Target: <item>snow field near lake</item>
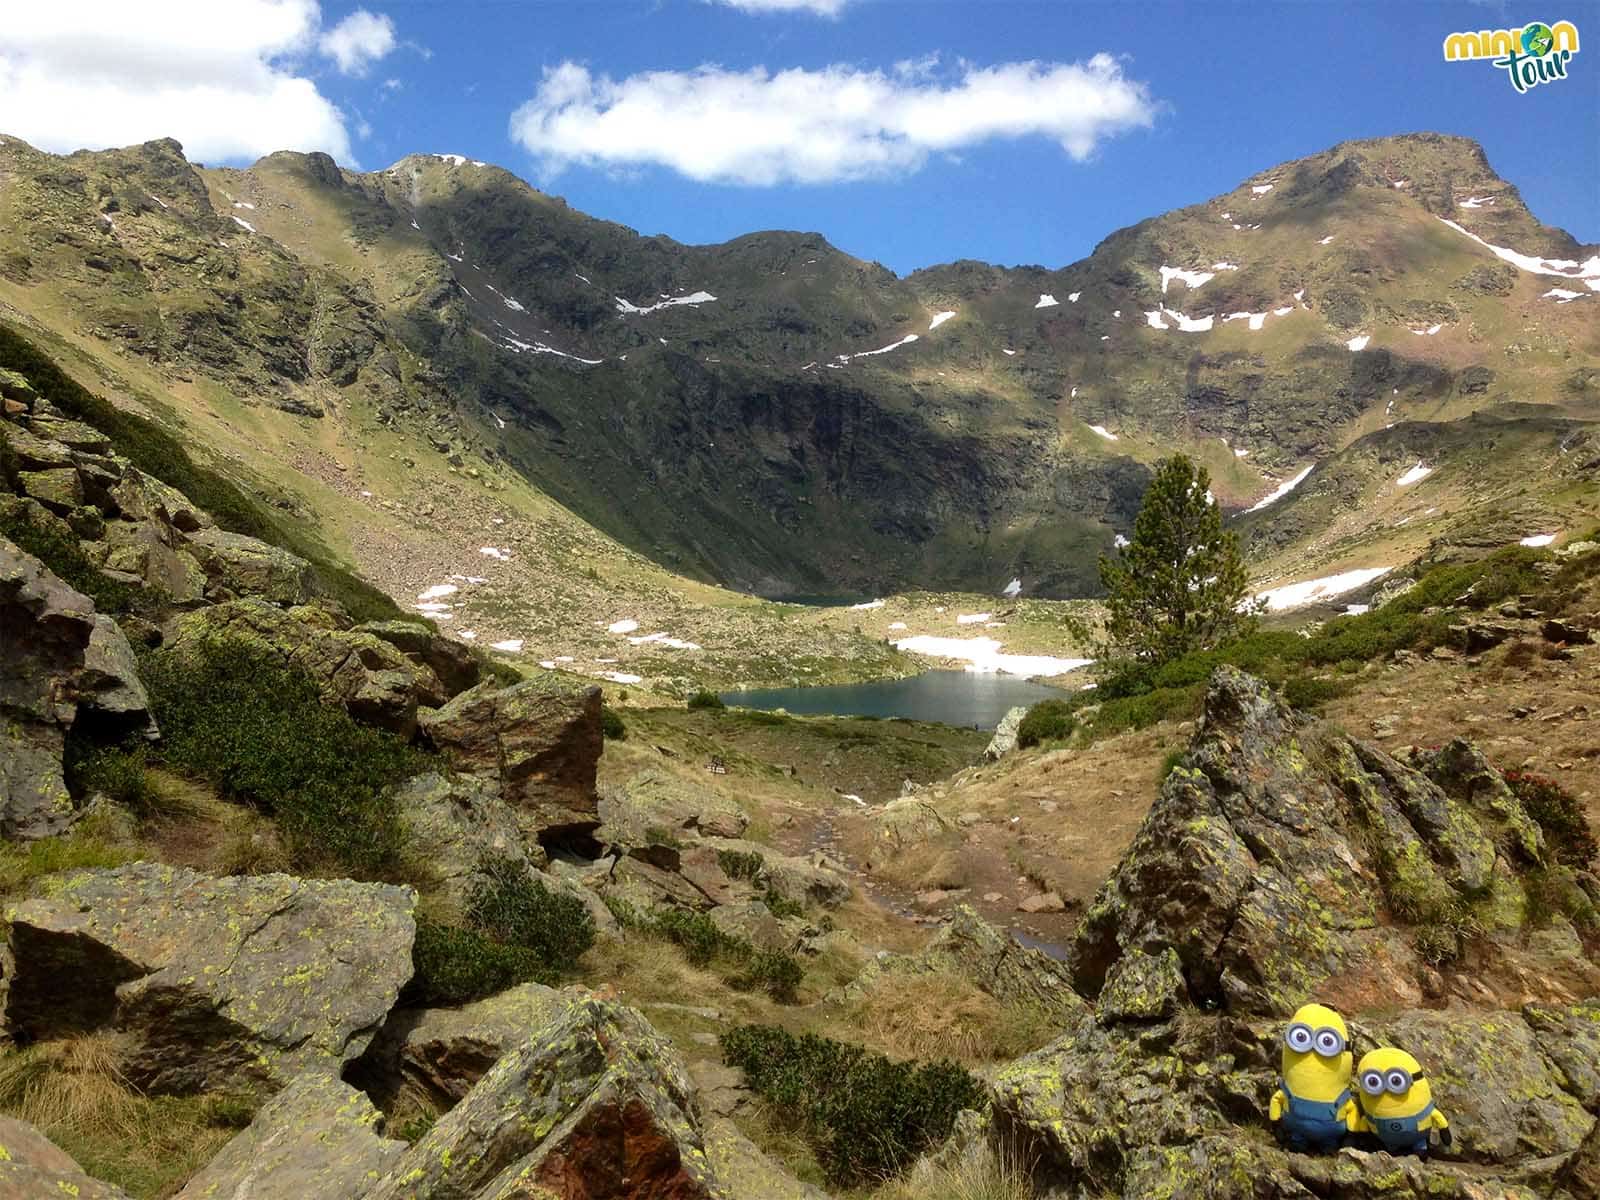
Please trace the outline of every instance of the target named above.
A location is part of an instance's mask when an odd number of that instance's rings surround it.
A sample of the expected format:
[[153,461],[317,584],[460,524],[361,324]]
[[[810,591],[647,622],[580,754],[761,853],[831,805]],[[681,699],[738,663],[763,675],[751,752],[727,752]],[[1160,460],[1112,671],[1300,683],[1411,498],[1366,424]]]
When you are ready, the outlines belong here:
[[1394,568],[1386,566],[1373,568],[1360,568],[1325,577],[1282,586],[1258,593],[1255,599],[1265,602],[1268,611],[1286,611],[1303,607],[1356,590],[1390,572]]
[[932,657],[965,661],[966,670],[977,673],[1000,673],[1028,676],[1055,676],[1088,666],[1094,660],[1035,655],[1005,654],[1001,652],[1003,643],[988,637],[959,638],[919,635],[894,642],[896,649]]
[[884,607],[886,602],[881,597],[870,601],[854,604],[849,606],[852,610],[859,611],[873,610]]
[[1262,510],[1282,499],[1295,489],[1314,469],[1314,463],[1307,466],[1294,476],[1280,484],[1272,493],[1258,501],[1245,511],[1248,513]]

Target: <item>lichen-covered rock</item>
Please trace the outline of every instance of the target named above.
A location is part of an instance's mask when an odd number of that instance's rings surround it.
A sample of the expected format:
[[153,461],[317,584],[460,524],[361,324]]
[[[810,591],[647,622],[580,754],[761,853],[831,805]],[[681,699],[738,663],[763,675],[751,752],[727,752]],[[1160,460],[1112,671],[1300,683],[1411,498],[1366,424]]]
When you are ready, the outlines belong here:
[[1600,1121],[1596,1121],[1579,1148],[1558,1170],[1555,1177],[1555,1182],[1571,1200],[1584,1200],[1600,1195]]
[[718,1200],[829,1200],[827,1194],[794,1178],[747,1139],[731,1121],[724,1118],[714,1118],[707,1122],[703,1133],[704,1147],[715,1181],[711,1194]]
[[132,466],[123,466],[117,485],[110,491],[116,514],[126,521],[155,523],[184,534],[195,533],[214,526],[213,519],[178,490]]
[[0,837],[28,840],[59,834],[70,825],[76,814],[61,772],[65,733],[76,717],[79,677],[97,625],[93,602],[61,581],[37,560],[0,536],[0,680]]
[[532,1032],[528,1041],[500,1059],[463,1100],[404,1154],[364,1200],[525,1200],[547,1196],[565,1200],[710,1200],[715,1197],[713,1173],[699,1134],[699,1114],[688,1075],[675,1051],[634,1010],[599,1000],[574,998],[555,1020]]
[[497,782],[503,798],[518,811],[518,818],[530,832],[557,837],[593,830],[599,823],[595,776],[602,745],[599,688],[578,686],[551,674],[504,688],[488,681],[458,695],[438,710],[422,713],[418,721],[423,736],[450,761],[455,770]]
[[213,527],[204,527],[187,538],[187,545],[205,572],[212,588],[236,596],[257,596],[281,606],[304,604],[316,595],[318,590],[315,573],[310,563],[285,550],[254,538]]
[[304,880],[285,875],[217,878],[174,867],[139,862],[119,868],[73,871],[44,880],[41,896],[13,906],[7,913],[14,966],[5,1003],[6,1026],[15,1037],[38,1038],[98,1029],[117,1029],[127,1042],[123,1071],[131,1081],[150,1090],[184,1092],[236,1086],[245,1079],[277,1087],[303,1072],[334,1073],[364,1050],[410,976],[416,894],[411,889],[343,880]]
[[[1539,860],[1540,845],[1528,832],[1531,822],[1504,784],[1462,769],[1446,779],[1453,791],[1377,749],[1300,718],[1264,684],[1232,668],[1220,668],[1209,683],[1204,720],[1183,762],[1170,773],[1132,845],[1083,917],[1070,957],[1075,984],[1085,995],[1097,996],[1122,956],[1176,951],[1188,1000],[1250,1012],[1288,1014],[1312,992],[1347,1008],[1418,1004],[1430,981],[1412,946],[1419,925],[1444,938],[1463,924],[1513,934],[1524,919],[1519,871]],[[1573,994],[1552,977],[1545,995]],[[1530,971],[1517,987],[1545,988]],[[1524,953],[1508,942],[1504,954]]]
[[601,790],[598,813],[611,836],[602,835],[602,840],[629,845],[641,845],[650,829],[659,829],[673,833],[738,838],[748,825],[748,819],[733,801],[713,791],[687,783],[661,770],[646,769],[629,778],[626,783]]
[[74,1160],[31,1126],[8,1117],[0,1117],[0,1200],[43,1200],[52,1196],[66,1200],[127,1200],[124,1191],[86,1176]]
[[169,645],[181,655],[213,638],[234,639],[275,656],[317,681],[326,702],[342,705],[357,719],[408,737],[415,729],[419,705],[439,703],[445,694],[433,671],[410,660],[391,644],[368,633],[330,628],[313,617],[317,610],[303,607],[288,611],[253,596],[205,607],[180,619]]
[[1111,969],[1097,1002],[1097,1014],[1102,1022],[1163,1020],[1172,1016],[1185,998],[1185,983],[1176,951],[1168,946],[1154,956],[1137,949],[1126,952]]
[[330,1075],[314,1075],[295,1080],[262,1108],[250,1125],[230,1141],[209,1164],[192,1177],[175,1200],[312,1200],[318,1198],[353,1200],[378,1181],[407,1144],[381,1136],[383,1118],[367,1096]]
[[898,797],[867,815],[879,839],[889,850],[899,850],[933,841],[951,832],[952,826],[931,804],[915,795]]
[[396,1010],[370,1046],[360,1065],[361,1082],[386,1101],[407,1092],[441,1110],[457,1104],[506,1053],[518,1047],[567,1012],[574,1001],[572,995],[535,983],[526,983],[491,997],[454,1008]]
[[993,735],[983,754],[985,761],[994,762],[1016,749],[1019,728],[1028,711],[1025,706],[1017,706],[1008,710],[997,725]]
[[547,862],[543,848],[525,838],[514,814],[491,782],[472,776],[448,776],[430,772],[407,780],[393,790],[393,804],[414,845],[425,847],[429,867],[446,896],[463,905],[478,885],[487,881],[482,868],[488,858],[513,863],[531,872]]
[[117,622],[105,614],[97,614],[78,679],[79,707],[101,715],[124,729],[136,729],[152,737],[158,732],[149,711],[148,694],[138,674],[137,663],[131,646]]
[[479,684],[482,673],[481,665],[464,643],[432,632],[425,626],[405,620],[367,622],[354,627],[354,632],[371,634],[394,646],[414,662],[433,672],[448,695],[452,696]]
[[768,846],[740,839],[706,838],[704,843],[717,851],[731,852],[748,857],[759,857],[762,863],[753,881],[759,889],[771,891],[792,902],[832,908],[844,903],[852,893],[844,868],[819,851],[803,857],[779,854]]
[[22,491],[53,511],[64,514],[82,505],[84,498],[82,482],[76,470],[70,467],[33,471],[21,471],[17,473],[18,483]]

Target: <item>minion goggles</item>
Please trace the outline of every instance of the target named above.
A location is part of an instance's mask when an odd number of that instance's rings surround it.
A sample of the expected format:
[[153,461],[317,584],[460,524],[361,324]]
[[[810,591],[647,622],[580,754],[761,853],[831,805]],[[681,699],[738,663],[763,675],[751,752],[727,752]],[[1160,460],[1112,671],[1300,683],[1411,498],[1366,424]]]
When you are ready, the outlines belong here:
[[1411,1088],[1414,1082],[1425,1077],[1421,1071],[1414,1075],[1402,1068],[1395,1067],[1386,1071],[1370,1070],[1363,1073],[1359,1081],[1362,1091],[1371,1096],[1377,1097],[1386,1091],[1395,1095],[1403,1095]]
[[1336,1029],[1325,1027],[1314,1030],[1302,1021],[1289,1025],[1285,1035],[1285,1042],[1290,1049],[1301,1053],[1314,1052],[1323,1057],[1335,1058],[1347,1048],[1346,1038]]

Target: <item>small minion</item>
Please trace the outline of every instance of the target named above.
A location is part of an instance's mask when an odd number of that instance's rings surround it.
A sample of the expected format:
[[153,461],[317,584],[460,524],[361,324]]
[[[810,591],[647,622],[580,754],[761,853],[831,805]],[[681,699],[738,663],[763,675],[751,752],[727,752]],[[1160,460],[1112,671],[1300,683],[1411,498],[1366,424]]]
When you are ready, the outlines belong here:
[[1269,1119],[1277,1125],[1286,1143],[1293,1149],[1331,1151],[1339,1148],[1347,1134],[1358,1130],[1361,1117],[1349,1086],[1353,1061],[1346,1024],[1336,1011],[1318,1004],[1305,1005],[1295,1013],[1285,1033],[1279,1086],[1270,1101]]
[[1357,1070],[1362,1131],[1375,1134],[1392,1155],[1425,1154],[1429,1151],[1429,1130],[1438,1129],[1441,1144],[1448,1147],[1453,1139],[1446,1119],[1434,1103],[1430,1085],[1416,1059],[1407,1052],[1391,1047],[1382,1047],[1363,1055]]

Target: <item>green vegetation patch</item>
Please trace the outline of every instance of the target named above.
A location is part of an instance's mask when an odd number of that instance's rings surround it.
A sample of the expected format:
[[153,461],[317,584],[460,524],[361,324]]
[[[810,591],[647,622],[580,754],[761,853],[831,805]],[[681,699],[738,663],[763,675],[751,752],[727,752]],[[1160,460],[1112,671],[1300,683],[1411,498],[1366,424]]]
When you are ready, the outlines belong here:
[[1582,803],[1556,780],[1530,773],[1510,771],[1504,773],[1505,781],[1530,817],[1541,827],[1548,848],[1558,863],[1580,870],[1590,869],[1600,855],[1600,846],[1589,826]]
[[273,654],[235,639],[213,638],[188,646],[180,653],[165,649],[148,654],[140,665],[153,712],[163,732],[160,755],[169,766],[208,781],[222,797],[256,806],[273,814],[298,869],[340,868],[361,879],[397,878],[403,873],[403,831],[386,789],[433,766],[432,757],[393,734],[358,723],[342,708],[323,704],[317,685],[306,675],[282,664]]
[[748,1085],[804,1134],[832,1183],[845,1187],[884,1181],[910,1165],[918,1156],[947,1137],[960,1110],[980,1107],[984,1097],[978,1080],[954,1062],[894,1061],[861,1047],[808,1034],[799,1036],[771,1026],[745,1025],[724,1033],[720,1040],[725,1060],[743,1071]]
[[1050,741],[1064,739],[1072,733],[1077,723],[1072,706],[1068,701],[1060,699],[1049,699],[1038,702],[1029,708],[1017,730],[1017,745],[1023,749]]
[[77,538],[58,526],[32,520],[25,510],[0,511],[0,534],[39,560],[65,583],[93,600],[97,611],[109,613],[126,612],[134,608],[136,589],[106,575],[85,555]]
[[782,1003],[793,1003],[804,969],[791,954],[759,949],[747,940],[721,930],[707,914],[672,908],[642,910],[620,898],[607,896],[606,905],[624,928],[662,938],[680,947],[691,964],[714,968],[730,985],[744,991],[763,991]]

